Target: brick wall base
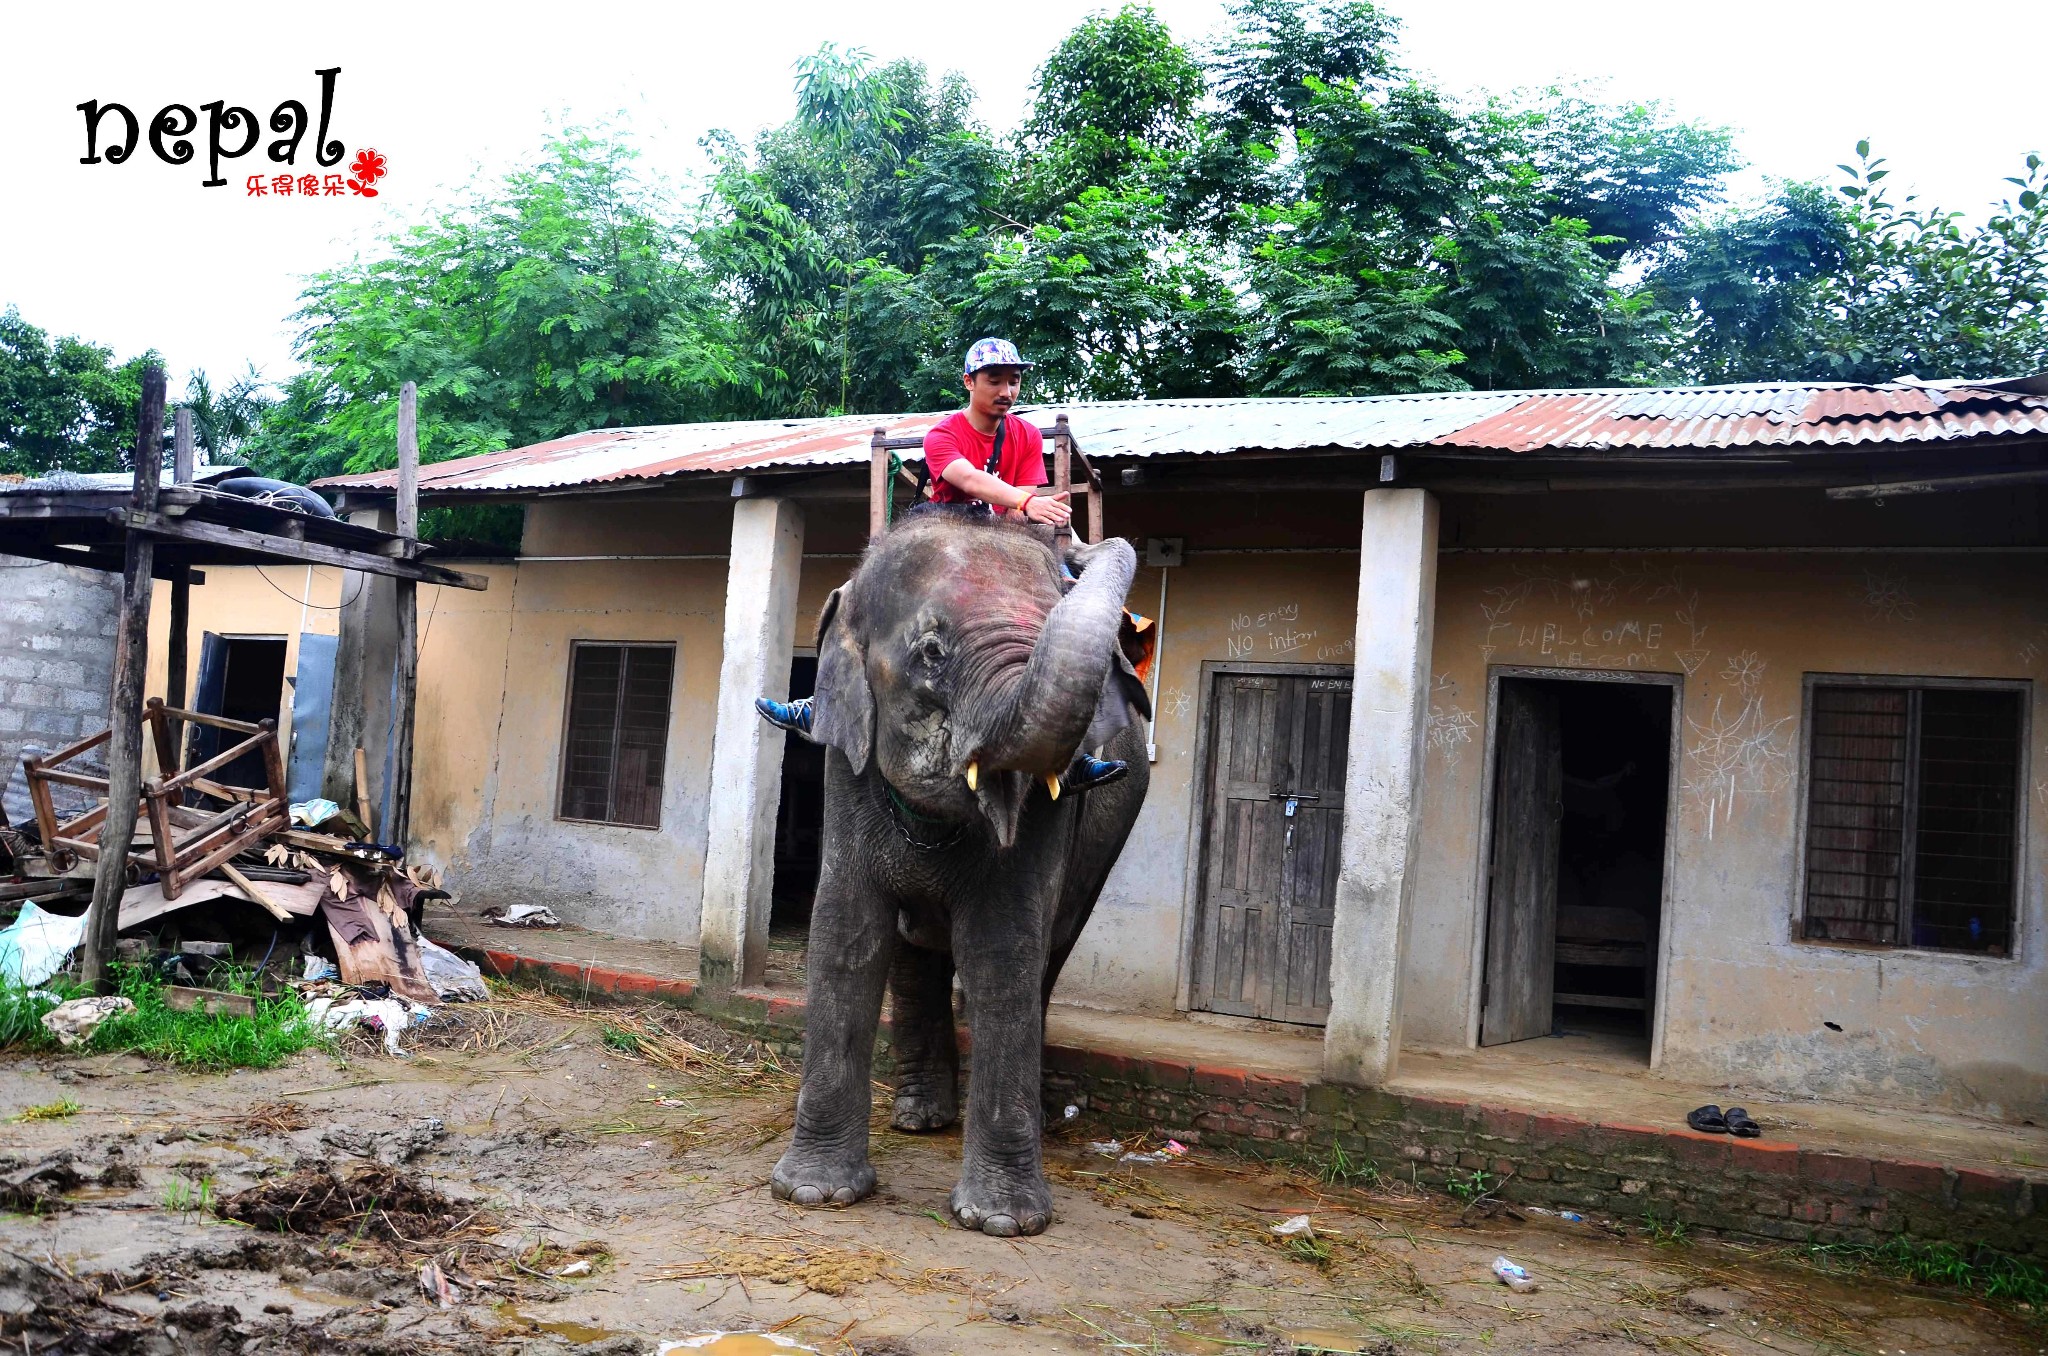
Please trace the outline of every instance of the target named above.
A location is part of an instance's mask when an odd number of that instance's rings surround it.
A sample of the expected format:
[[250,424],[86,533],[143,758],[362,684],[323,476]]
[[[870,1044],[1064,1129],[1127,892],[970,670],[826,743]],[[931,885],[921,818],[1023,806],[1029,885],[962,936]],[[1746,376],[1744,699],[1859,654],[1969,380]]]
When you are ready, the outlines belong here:
[[[1874,1244],[1902,1235],[2048,1260],[2048,1172],[2031,1177],[1914,1161],[1813,1151],[1783,1143],[1570,1117],[1276,1077],[1249,1071],[1048,1045],[1042,1094],[1049,1109],[1075,1103],[1120,1133],[1153,1132],[1213,1150],[1262,1158],[1328,1159],[1337,1148],[1354,1168],[1369,1163],[1380,1175],[1438,1188],[1483,1171],[1498,1196],[1514,1202],[1778,1241]],[[709,1016],[793,1058],[802,1050],[803,1003],[742,993],[714,1004],[690,982],[542,961],[466,947],[458,949],[489,973],[526,980],[572,995],[669,1002]],[[885,1041],[876,1068],[888,1069]]]

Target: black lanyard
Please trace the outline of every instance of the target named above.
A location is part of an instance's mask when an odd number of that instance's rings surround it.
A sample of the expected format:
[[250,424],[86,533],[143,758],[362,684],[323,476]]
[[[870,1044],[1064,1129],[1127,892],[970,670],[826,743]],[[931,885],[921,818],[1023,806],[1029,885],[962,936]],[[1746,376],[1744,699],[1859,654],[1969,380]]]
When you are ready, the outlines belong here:
[[[998,426],[994,433],[992,450],[984,468],[986,474],[998,477],[1007,426],[1007,415],[999,417]],[[931,475],[928,461],[920,460],[917,483],[913,493],[913,503],[923,501]],[[993,514],[995,509],[983,502],[982,507]]]

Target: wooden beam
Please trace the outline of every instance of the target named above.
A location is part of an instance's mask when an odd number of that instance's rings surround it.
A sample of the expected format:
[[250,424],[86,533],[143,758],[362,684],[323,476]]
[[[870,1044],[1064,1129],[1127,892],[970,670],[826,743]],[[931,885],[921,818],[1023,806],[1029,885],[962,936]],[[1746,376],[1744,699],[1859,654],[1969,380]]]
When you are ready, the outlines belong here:
[[[87,989],[106,992],[118,933],[118,910],[124,892],[141,791],[141,748],[154,544],[152,535],[136,532],[127,537],[120,613],[117,628],[107,761],[109,775],[108,812],[98,839],[101,847],[81,950],[80,980]],[[166,381],[162,368],[151,366],[144,369],[134,459],[135,471],[131,513],[151,520],[158,517]]]
[[251,552],[303,563],[328,565],[392,577],[480,591],[488,587],[488,578],[440,566],[345,548],[307,540],[296,540],[188,518],[173,519],[157,513],[131,510],[121,515],[121,521],[131,532]]
[[1839,500],[1881,499],[1895,496],[1999,488],[2010,485],[2048,483],[2048,468],[2027,468],[2005,472],[1859,485],[1836,486],[1826,491],[1828,498]]
[[889,524],[889,499],[893,492],[888,473],[889,450],[886,430],[878,427],[874,430],[871,451],[869,485],[869,542],[881,539]]
[[[1057,416],[1053,441],[1053,494],[1066,495],[1068,507],[1072,507],[1072,440],[1067,416],[1063,413]],[[1055,548],[1064,554],[1074,535],[1070,518],[1055,529]]]
[[[396,581],[397,632],[391,762],[390,815],[384,842],[408,845],[417,687],[417,583],[407,578]],[[417,536],[418,510],[417,389],[410,380],[401,387],[397,426],[398,488],[395,531],[408,547]]]
[[[180,566],[172,572],[167,646],[166,703],[170,708],[184,708],[187,697],[187,672],[189,660],[190,571]],[[192,481],[195,465],[195,447],[192,409],[180,406],[175,413],[173,484],[186,485]],[[182,727],[173,721],[168,731],[170,738],[168,748],[174,750],[182,746]],[[163,776],[173,775],[178,769],[169,765],[158,768]],[[164,741],[159,740],[161,754]]]

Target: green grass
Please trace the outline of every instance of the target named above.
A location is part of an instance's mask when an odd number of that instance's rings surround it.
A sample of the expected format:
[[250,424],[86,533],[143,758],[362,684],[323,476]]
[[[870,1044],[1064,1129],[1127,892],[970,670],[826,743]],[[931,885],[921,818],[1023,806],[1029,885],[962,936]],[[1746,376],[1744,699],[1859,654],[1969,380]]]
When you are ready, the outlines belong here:
[[1685,1244],[1689,1237],[1688,1226],[1682,1221],[1675,1218],[1667,1220],[1646,1213],[1643,1218],[1645,1230],[1652,1242],[1660,1246]]
[[2048,1274],[2040,1264],[1986,1247],[1962,1247],[1944,1242],[1927,1243],[1907,1238],[1897,1238],[1880,1245],[1818,1244],[1808,1247],[1807,1258],[1828,1270],[1875,1271],[1921,1284],[1947,1286],[1990,1299],[2031,1305],[2036,1313],[2048,1307]]
[[163,1207],[168,1212],[212,1214],[215,1206],[213,1179],[209,1175],[194,1182],[182,1177],[175,1177],[166,1183],[163,1194]]
[[1461,1201],[1469,1204],[1488,1194],[1491,1188],[1491,1180],[1488,1174],[1481,1170],[1474,1170],[1467,1176],[1461,1177],[1454,1174],[1446,1181],[1446,1188],[1451,1195]]
[[65,1119],[77,1114],[84,1109],[81,1104],[67,1096],[51,1102],[26,1108],[14,1119],[20,1122],[29,1122]]
[[1378,1168],[1368,1159],[1352,1159],[1334,1139],[1328,1154],[1312,1161],[1317,1178],[1329,1185],[1368,1188],[1375,1186],[1379,1180]]
[[[289,991],[268,998],[257,991],[253,974],[215,971],[212,986],[255,999],[255,1017],[173,1010],[163,1002],[163,983],[138,967],[116,966],[117,992],[135,1003],[136,1009],[104,1020],[77,1054],[132,1052],[161,1062],[209,1070],[276,1067],[306,1048],[332,1046],[332,1037],[310,1021],[297,995]],[[57,1050],[57,1041],[40,1025],[40,1017],[55,1004],[17,986],[0,986],[0,1049]],[[64,1000],[81,994],[77,986],[58,982],[44,987]]]

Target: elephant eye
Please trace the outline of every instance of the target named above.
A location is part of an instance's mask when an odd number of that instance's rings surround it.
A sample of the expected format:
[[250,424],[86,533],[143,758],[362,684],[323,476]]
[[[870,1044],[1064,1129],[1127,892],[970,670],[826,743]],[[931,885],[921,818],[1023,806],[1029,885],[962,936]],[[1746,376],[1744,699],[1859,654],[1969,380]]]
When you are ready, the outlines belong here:
[[911,646],[911,652],[913,659],[929,667],[935,667],[944,661],[946,651],[943,640],[934,632],[926,632],[918,637]]

